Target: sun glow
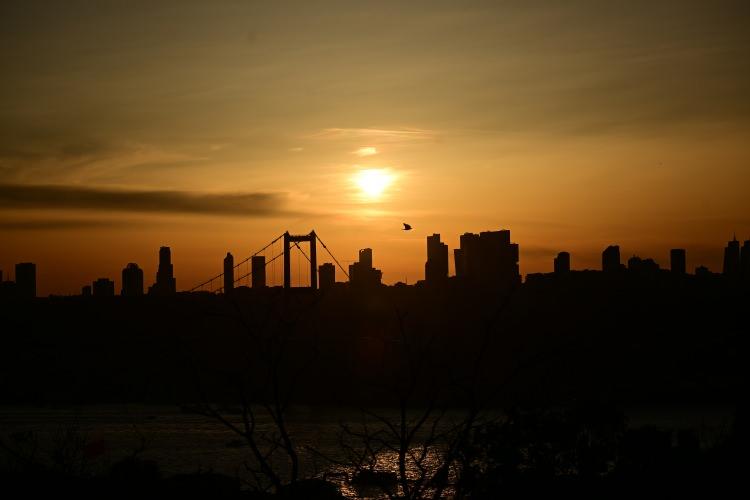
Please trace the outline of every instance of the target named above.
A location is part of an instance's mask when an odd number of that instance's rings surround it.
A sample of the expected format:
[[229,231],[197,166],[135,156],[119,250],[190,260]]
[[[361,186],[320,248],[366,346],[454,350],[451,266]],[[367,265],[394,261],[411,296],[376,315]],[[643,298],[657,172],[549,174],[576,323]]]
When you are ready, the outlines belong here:
[[365,169],[358,172],[354,178],[354,182],[360,190],[363,197],[370,199],[376,199],[381,197],[385,191],[394,181],[394,175],[390,173],[387,169]]

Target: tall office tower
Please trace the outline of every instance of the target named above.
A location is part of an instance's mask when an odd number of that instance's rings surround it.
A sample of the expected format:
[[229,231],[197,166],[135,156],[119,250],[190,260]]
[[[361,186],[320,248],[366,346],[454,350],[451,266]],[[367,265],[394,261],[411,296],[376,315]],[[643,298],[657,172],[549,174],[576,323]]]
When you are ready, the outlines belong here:
[[92,290],[93,288],[93,296],[98,297],[113,297],[115,294],[115,286],[113,281],[107,278],[100,278],[93,282]]
[[90,297],[92,294],[92,289],[91,285],[85,285],[82,287],[81,294],[82,296],[86,297]]
[[520,276],[518,264],[519,258],[519,248],[517,244],[510,242],[510,230],[480,232],[479,236],[473,233],[465,233],[460,236],[460,251],[456,256],[457,275],[459,275],[458,269],[461,268],[462,275],[470,282],[494,285],[516,284],[520,282]]
[[741,272],[744,278],[750,279],[750,240],[746,240],[743,244],[741,251],[741,263],[740,261]]
[[733,240],[729,241],[724,251],[723,270],[723,274],[729,276],[735,276],[740,274],[740,259],[741,255],[739,242],[735,236]]
[[122,283],[121,296],[143,296],[144,286],[143,270],[135,263],[128,263],[122,271]]
[[466,274],[465,263],[463,251],[459,248],[454,249],[454,257],[455,273],[458,278],[464,278]]
[[231,294],[234,289],[234,262],[232,254],[228,252],[226,256],[223,261],[224,294]]
[[253,256],[251,259],[251,276],[252,288],[261,288],[266,287],[266,269],[265,256]]
[[373,253],[371,248],[366,248],[364,249],[360,249],[358,253],[358,261],[364,269],[373,269]]
[[34,263],[19,263],[15,265],[16,289],[17,296],[23,298],[32,298],[36,297],[36,267]]
[[382,271],[372,267],[372,250],[369,248],[359,250],[359,260],[349,266],[349,276],[351,285],[357,287],[371,287],[380,285],[382,278]]
[[176,293],[176,280],[173,271],[173,266],[171,262],[171,252],[169,247],[161,247],[159,251],[159,263],[156,276],[156,281],[149,290],[149,293],[159,295],[170,295]]
[[560,252],[554,259],[553,266],[554,264],[554,273],[559,274],[570,273],[570,254],[567,252]]
[[440,241],[440,234],[435,234],[427,237],[427,260],[425,264],[425,278],[426,282],[431,284],[443,282],[448,278],[448,246]]
[[686,271],[686,253],[685,249],[670,249],[670,269],[673,274],[685,275]]
[[320,265],[318,269],[319,279],[319,285],[321,290],[332,288],[335,284],[335,273],[336,269],[333,263],[325,263]]
[[615,245],[610,245],[603,251],[602,256],[602,270],[605,272],[616,272],[621,269],[620,260],[620,251],[619,246]]
[[517,244],[511,243],[509,230],[481,232],[479,236],[479,249],[481,277],[492,284],[514,284],[520,282],[519,265],[519,249]]

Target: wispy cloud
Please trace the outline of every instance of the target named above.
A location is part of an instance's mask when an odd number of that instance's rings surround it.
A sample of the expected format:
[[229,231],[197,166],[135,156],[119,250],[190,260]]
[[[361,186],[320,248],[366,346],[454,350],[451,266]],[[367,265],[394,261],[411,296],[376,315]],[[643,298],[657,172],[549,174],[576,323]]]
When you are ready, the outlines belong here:
[[405,128],[391,129],[369,128],[326,128],[312,135],[313,138],[330,139],[368,139],[377,140],[385,142],[398,142],[409,141],[430,140],[434,138],[435,132],[431,130],[423,129]]
[[155,191],[139,190],[126,190],[55,185],[0,184],[0,207],[15,209],[50,209],[99,210],[127,212],[181,213],[259,217],[291,214],[284,208],[287,195],[280,193],[212,193],[164,190]]
[[47,219],[43,220],[35,219],[27,219],[9,220],[0,220],[0,230],[9,231],[54,231],[76,229],[93,229],[121,227],[137,225],[141,228],[144,223],[143,221],[113,220],[89,219]]
[[356,150],[352,152],[354,154],[360,157],[365,157],[369,156],[376,155],[378,152],[377,148],[373,147],[361,147]]

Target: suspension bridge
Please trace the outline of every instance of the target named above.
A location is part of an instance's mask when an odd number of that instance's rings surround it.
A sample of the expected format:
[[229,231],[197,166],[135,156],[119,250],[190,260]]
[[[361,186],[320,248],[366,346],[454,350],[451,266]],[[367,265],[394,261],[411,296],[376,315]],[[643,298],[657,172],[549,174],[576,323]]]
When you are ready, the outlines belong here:
[[[281,267],[278,271],[285,289],[292,288],[293,280],[292,272],[293,250],[297,259],[298,277],[297,287],[318,289],[317,243],[318,242],[348,279],[349,275],[321,238],[312,230],[309,234],[295,235],[291,234],[287,231],[278,236],[262,248],[235,264],[231,261],[225,261],[224,272],[212,277],[188,290],[189,292],[206,291],[214,293],[223,293],[226,288],[247,285],[260,282],[265,286],[266,276],[271,276],[271,283],[277,283],[277,260],[283,258]],[[309,269],[309,279],[305,280],[306,286],[303,286],[301,260],[303,256],[307,262],[304,267]],[[307,243],[309,247],[309,255],[301,248],[300,243]],[[261,274],[263,279],[251,281],[254,273],[257,279]]]

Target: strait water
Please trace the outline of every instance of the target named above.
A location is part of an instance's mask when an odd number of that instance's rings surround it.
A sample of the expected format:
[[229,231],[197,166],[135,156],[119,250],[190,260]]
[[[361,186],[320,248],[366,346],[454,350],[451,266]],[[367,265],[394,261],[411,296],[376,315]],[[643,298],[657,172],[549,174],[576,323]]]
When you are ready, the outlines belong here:
[[[213,418],[183,412],[178,407],[127,405],[107,405],[49,409],[24,407],[0,407],[0,440],[42,458],[51,457],[55,450],[65,448],[81,458],[80,466],[90,473],[104,472],[115,462],[134,454],[142,459],[156,461],[163,475],[212,471],[248,479],[244,463],[251,463],[249,449],[238,440],[238,435]],[[340,485],[347,496],[356,497],[356,493],[343,487],[345,477],[352,472],[323,459],[320,455],[344,462],[347,457],[341,445],[343,423],[357,428],[365,418],[361,413],[350,410],[298,407],[288,415],[289,429],[300,451],[304,474],[324,475]],[[697,431],[703,446],[711,446],[731,425],[731,411],[725,408],[699,409],[673,409],[666,410],[632,410],[627,413],[629,427],[652,425],[668,429],[690,428]],[[378,469],[396,470],[395,454],[382,453],[378,458]],[[261,433],[274,429],[271,420],[259,411],[257,428]],[[376,412],[396,423],[397,413],[392,410]],[[239,423],[238,415],[227,414],[229,419]],[[459,417],[447,417],[446,424]]]

